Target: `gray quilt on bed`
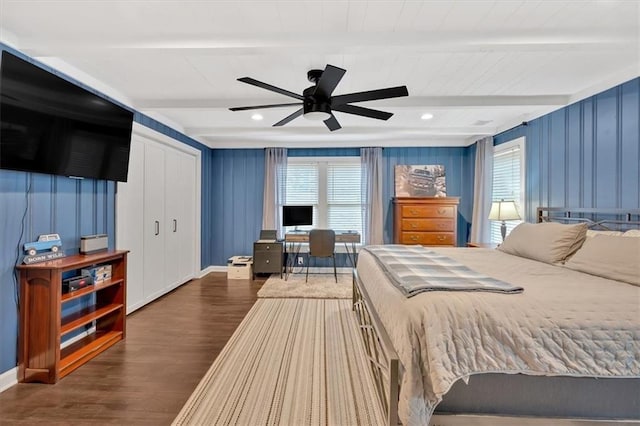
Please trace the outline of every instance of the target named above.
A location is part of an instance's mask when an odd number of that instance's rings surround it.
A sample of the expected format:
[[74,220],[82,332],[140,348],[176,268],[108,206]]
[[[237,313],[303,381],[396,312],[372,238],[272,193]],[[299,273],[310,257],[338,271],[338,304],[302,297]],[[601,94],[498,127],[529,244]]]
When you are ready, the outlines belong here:
[[427,425],[434,409],[443,396],[457,380],[481,373],[517,373],[533,375],[614,378],[640,378],[640,287],[506,254],[500,251],[475,248],[429,248],[482,274],[523,287],[524,292],[507,296],[501,293],[469,291],[446,291],[424,292],[408,299],[392,284],[369,250],[361,250],[357,266],[358,274],[384,327],[388,333],[402,365],[402,383],[399,400],[399,416],[405,426]]
[[433,291],[485,291],[501,293],[522,293],[523,288],[479,273],[464,265],[446,256],[420,246],[390,245],[372,246],[362,249],[371,253],[392,283],[408,298],[424,292]]

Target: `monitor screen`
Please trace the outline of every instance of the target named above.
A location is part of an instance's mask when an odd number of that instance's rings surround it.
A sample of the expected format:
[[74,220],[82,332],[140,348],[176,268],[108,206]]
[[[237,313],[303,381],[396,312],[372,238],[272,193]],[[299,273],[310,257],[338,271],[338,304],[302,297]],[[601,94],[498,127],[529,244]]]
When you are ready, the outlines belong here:
[[0,168],[41,173],[119,181],[127,180],[133,116],[132,112],[106,99],[10,53],[3,50],[0,65]]
[[284,205],[283,208],[283,226],[296,226],[313,225],[313,206],[302,206]]

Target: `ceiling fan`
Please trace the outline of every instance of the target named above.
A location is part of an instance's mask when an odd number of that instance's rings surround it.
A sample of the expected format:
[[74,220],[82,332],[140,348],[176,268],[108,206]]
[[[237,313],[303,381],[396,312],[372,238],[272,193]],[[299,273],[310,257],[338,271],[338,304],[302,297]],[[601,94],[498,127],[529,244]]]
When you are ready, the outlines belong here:
[[351,105],[350,103],[397,97],[408,96],[407,86],[402,86],[333,96],[331,95],[347,70],[327,64],[324,70],[310,70],[307,74],[308,80],[315,84],[304,90],[302,95],[247,77],[238,78],[238,81],[252,85],[297,99],[303,102],[251,106],[230,108],[231,111],[238,111],[255,109],[284,107],[300,105],[302,107],[272,126],[283,126],[301,115],[311,120],[323,121],[330,131],[339,130],[341,126],[331,111],[337,111],[382,120],[387,120],[394,114],[377,110]]

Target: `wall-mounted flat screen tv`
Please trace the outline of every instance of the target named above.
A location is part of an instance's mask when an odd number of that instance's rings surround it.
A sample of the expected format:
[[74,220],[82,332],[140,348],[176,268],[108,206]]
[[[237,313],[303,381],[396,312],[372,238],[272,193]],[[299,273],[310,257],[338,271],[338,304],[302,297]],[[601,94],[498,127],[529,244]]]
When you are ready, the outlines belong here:
[[8,52],[3,50],[0,65],[0,168],[32,172],[127,182],[133,116],[132,112]]
[[283,226],[298,226],[313,225],[313,206],[285,205],[283,208]]

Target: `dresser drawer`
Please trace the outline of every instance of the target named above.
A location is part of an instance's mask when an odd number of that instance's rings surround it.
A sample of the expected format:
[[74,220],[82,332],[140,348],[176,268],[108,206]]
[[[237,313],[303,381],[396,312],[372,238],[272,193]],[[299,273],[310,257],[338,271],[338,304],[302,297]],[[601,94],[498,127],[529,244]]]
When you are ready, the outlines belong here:
[[282,250],[282,244],[280,243],[254,243],[254,252],[271,252],[280,253]]
[[441,206],[419,205],[403,205],[401,214],[403,218],[455,218],[455,207],[451,206]]
[[401,232],[400,244],[410,244],[433,245],[449,245],[454,246],[455,242],[454,233],[423,232]]
[[455,228],[453,219],[434,219],[423,218],[419,219],[402,219],[402,231],[434,231],[453,232]]
[[272,267],[277,270],[282,264],[282,259],[281,254],[277,252],[267,253],[261,252],[263,253],[256,252],[253,262],[254,268],[257,269],[263,270],[268,267]]

